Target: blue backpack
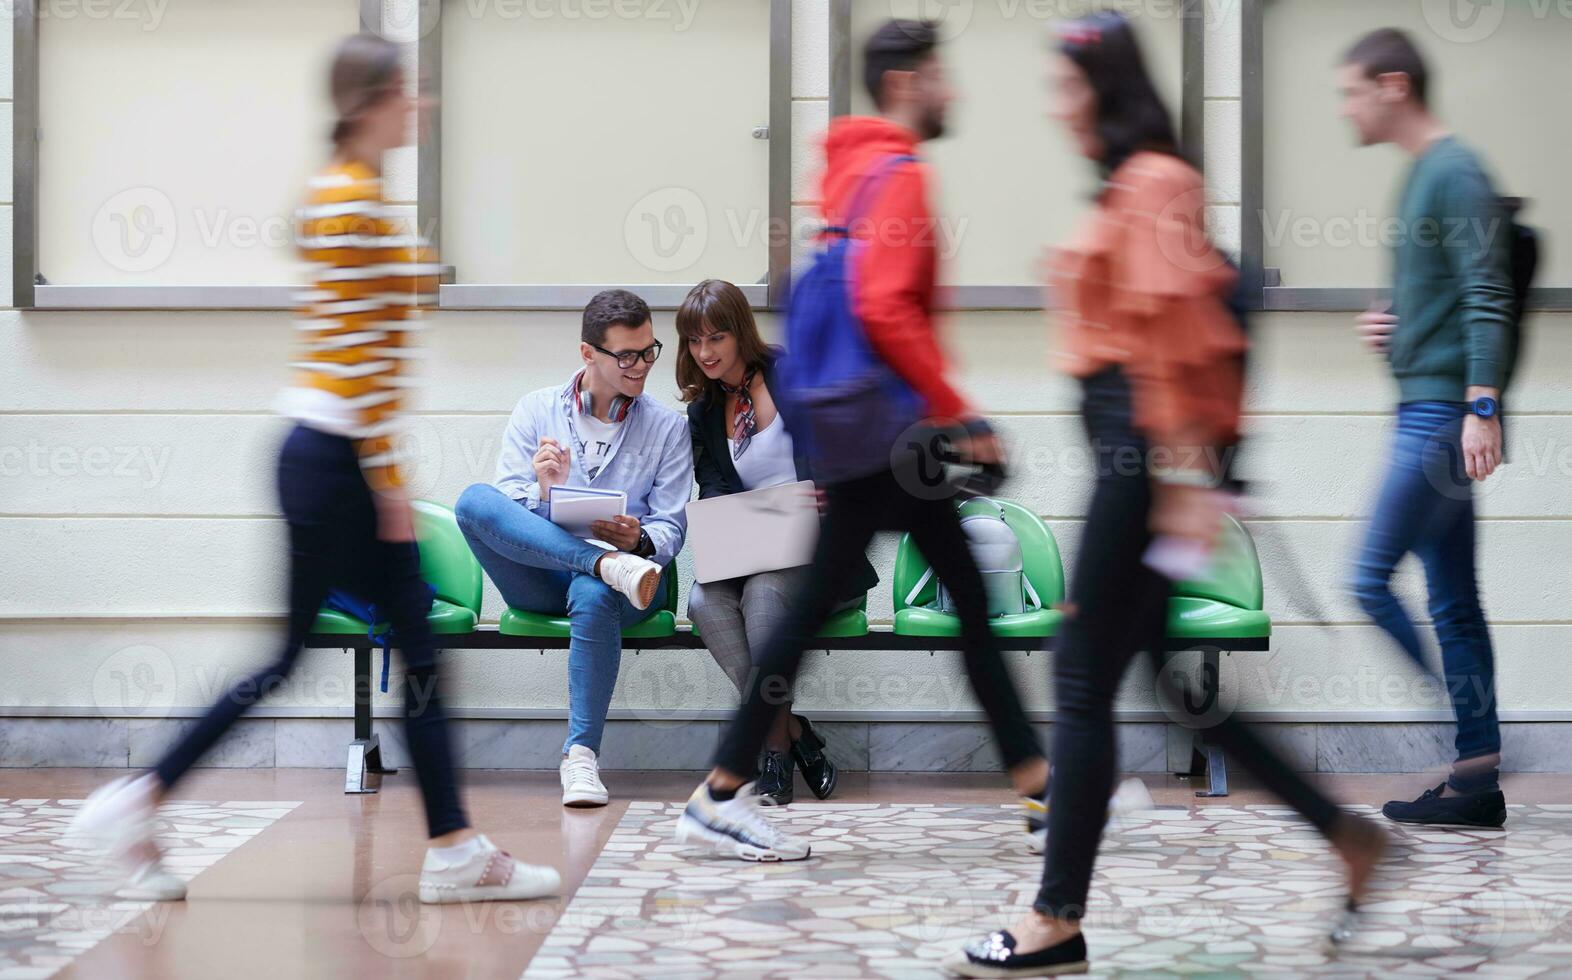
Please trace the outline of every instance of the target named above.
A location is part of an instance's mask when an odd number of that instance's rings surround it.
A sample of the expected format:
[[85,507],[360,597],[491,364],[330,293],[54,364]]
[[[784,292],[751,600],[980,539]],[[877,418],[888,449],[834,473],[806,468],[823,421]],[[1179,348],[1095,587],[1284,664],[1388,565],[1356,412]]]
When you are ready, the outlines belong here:
[[[327,608],[339,611],[368,624],[368,638],[375,644],[382,647],[383,659],[379,689],[385,694],[389,689],[391,646],[397,641],[390,627],[379,634],[377,626],[385,622],[385,616],[376,604],[353,593],[339,589],[330,589],[324,604]],[[424,583],[428,594],[426,608],[428,612],[436,596],[436,589],[428,583]]]
[[853,260],[862,245],[849,234],[895,167],[917,159],[911,156],[891,156],[865,178],[854,195],[843,226],[825,228],[827,240],[792,287],[787,311],[786,350],[778,369],[787,404],[787,417],[794,437],[817,479],[832,483],[870,475],[892,467],[892,451],[899,436],[923,418],[923,403],[917,394],[874,352],[854,308]]

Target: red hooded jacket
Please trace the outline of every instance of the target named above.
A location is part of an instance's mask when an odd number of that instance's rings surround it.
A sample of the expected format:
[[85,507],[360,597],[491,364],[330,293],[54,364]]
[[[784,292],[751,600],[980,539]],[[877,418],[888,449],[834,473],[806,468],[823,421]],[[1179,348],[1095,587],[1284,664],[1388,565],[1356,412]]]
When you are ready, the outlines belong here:
[[[930,415],[964,420],[976,414],[947,380],[947,363],[934,328],[933,316],[939,247],[938,224],[928,205],[929,168],[924,162],[907,162],[890,171],[874,201],[863,201],[863,210],[851,232],[864,245],[854,263],[855,310],[875,351],[924,401]],[[843,225],[848,219],[846,212],[864,179],[891,156],[917,155],[918,137],[912,131],[882,118],[842,117],[833,121],[825,141],[827,167],[822,180],[821,209],[827,225]]]

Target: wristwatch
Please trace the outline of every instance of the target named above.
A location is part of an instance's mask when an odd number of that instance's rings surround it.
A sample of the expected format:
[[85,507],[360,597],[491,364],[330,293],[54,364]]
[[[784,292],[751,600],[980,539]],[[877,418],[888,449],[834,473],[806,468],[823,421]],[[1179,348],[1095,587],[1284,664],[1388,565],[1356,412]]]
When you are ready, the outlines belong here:
[[1496,418],[1500,412],[1500,406],[1497,399],[1489,396],[1483,396],[1473,401],[1470,406],[1471,413],[1484,419]]
[[648,558],[655,553],[655,547],[650,537],[645,529],[641,527],[638,543],[634,553],[640,557]]

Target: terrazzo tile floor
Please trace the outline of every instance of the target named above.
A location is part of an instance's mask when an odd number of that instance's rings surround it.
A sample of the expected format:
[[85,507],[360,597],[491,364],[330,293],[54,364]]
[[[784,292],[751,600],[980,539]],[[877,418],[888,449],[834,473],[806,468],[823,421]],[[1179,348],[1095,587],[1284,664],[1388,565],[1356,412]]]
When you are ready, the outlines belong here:
[[[1572,805],[1514,806],[1508,832],[1402,829],[1352,942],[1333,953],[1324,941],[1344,896],[1340,867],[1314,831],[1279,805],[1148,808],[1118,817],[1103,847],[1085,926],[1093,964],[1101,975],[1344,976],[1553,976],[1572,972]],[[971,937],[1008,925],[1033,899],[1042,863],[1022,846],[1018,810],[996,806],[900,804],[804,804],[770,814],[813,842],[814,857],[788,864],[748,864],[673,843],[670,831],[681,805],[635,802],[614,832],[566,913],[525,974],[526,978],[942,977],[938,961]]]
[[[0,799],[0,980],[30,980],[49,977],[108,936],[119,933],[155,943],[165,917],[156,903],[116,900],[92,852],[83,850],[68,834],[68,827],[82,800]],[[157,834],[167,870],[188,882],[298,806],[300,801],[205,802],[175,801],[162,808]]]
[[[465,803],[474,824],[522,859],[554,865],[563,875],[562,895],[534,902],[483,906],[420,906],[413,896],[426,835],[418,788],[408,771],[388,778],[377,796],[345,797],[340,774],[327,770],[198,770],[180,787],[165,820],[183,872],[192,876],[189,901],[150,906],[94,898],[82,857],[58,846],[73,801],[124,770],[0,770],[0,965],[20,976],[272,980],[351,977],[516,980],[522,976],[937,977],[936,960],[967,938],[1010,921],[1031,898],[1040,864],[1020,847],[1017,816],[997,774],[844,774],[836,803],[798,803],[780,814],[816,838],[819,857],[806,865],[762,866],[678,853],[666,829],[699,773],[607,772],[612,805],[588,812],[562,808],[556,773],[465,772]],[[1125,818],[1102,852],[1088,933],[1099,976],[1572,976],[1572,776],[1513,774],[1504,787],[1515,804],[1506,833],[1406,832],[1358,943],[1333,961],[1320,943],[1340,894],[1336,864],[1315,837],[1242,777],[1227,800],[1197,800],[1183,779],[1143,777],[1157,808]],[[1365,806],[1418,792],[1430,776],[1314,776],[1332,794]]]

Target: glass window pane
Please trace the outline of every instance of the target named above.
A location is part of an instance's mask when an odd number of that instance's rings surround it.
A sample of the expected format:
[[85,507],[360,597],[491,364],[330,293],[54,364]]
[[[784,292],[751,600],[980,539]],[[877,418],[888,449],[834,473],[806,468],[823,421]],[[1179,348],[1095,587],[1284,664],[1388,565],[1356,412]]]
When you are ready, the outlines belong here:
[[768,268],[769,143],[752,133],[769,122],[770,0],[735,0],[705,4],[645,3],[584,6],[605,16],[567,16],[572,5],[450,1],[443,5],[443,166],[442,237],[445,261],[456,266],[457,282],[503,284],[684,283],[714,276],[745,284],[764,281]]
[[[1039,282],[1037,266],[1044,247],[1065,240],[1098,182],[1092,165],[1073,151],[1058,124],[1047,118],[1046,71],[1052,24],[1061,15],[1073,15],[1092,5],[1072,2],[987,2],[944,5],[942,56],[959,98],[950,113],[950,135],[925,145],[921,151],[936,167],[936,202],[948,246],[940,272],[947,283],[961,285],[1019,285]],[[1182,6],[1179,0],[1118,5],[1136,26],[1150,72],[1177,125],[1182,88]],[[863,83],[861,51],[870,33],[892,16],[913,17],[934,12],[935,4],[912,0],[853,4],[852,112],[872,114],[872,101]]]
[[[1334,70],[1348,48],[1362,33],[1388,25],[1408,31],[1426,58],[1430,69],[1429,100],[1445,124],[1480,154],[1500,193],[1531,200],[1521,219],[1544,229],[1572,212],[1572,186],[1564,178],[1572,137],[1566,122],[1566,95],[1572,88],[1572,21],[1553,3],[1412,3],[1372,5],[1365,0],[1268,0],[1264,12],[1264,264],[1279,267],[1284,287],[1371,287],[1388,285],[1391,274],[1390,242],[1399,191],[1411,159],[1393,146],[1359,149],[1349,124],[1340,117]],[[1536,285],[1572,287],[1572,250],[1546,247]]]
[[327,160],[333,115],[327,94],[326,69],[334,43],[359,27],[356,0],[169,0],[168,5],[43,4],[39,14],[40,122],[38,202],[39,270],[53,285],[241,285],[293,283],[298,278],[291,220],[309,176]]

